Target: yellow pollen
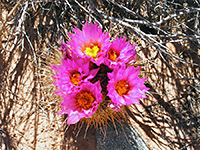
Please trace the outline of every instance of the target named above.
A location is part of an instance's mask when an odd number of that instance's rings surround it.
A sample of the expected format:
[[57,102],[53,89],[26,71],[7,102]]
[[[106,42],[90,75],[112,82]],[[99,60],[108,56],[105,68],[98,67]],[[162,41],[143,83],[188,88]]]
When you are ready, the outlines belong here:
[[70,81],[75,85],[78,85],[80,81],[79,78],[81,74],[78,72],[73,72],[70,77]]
[[93,107],[93,105],[92,105],[95,100],[95,98],[93,94],[89,91],[85,90],[84,90],[80,92],[76,95],[76,98],[78,107],[83,109],[87,110]]
[[117,52],[112,49],[110,49],[108,53],[108,57],[110,60],[115,61],[119,55],[118,56]]
[[85,50],[85,54],[93,58],[96,58],[98,53],[100,50],[98,46],[95,46],[91,45],[90,47],[86,47]]
[[130,87],[127,81],[123,80],[122,80],[118,82],[117,82],[115,86],[115,89],[120,96],[123,95],[129,94],[128,93],[130,89]]

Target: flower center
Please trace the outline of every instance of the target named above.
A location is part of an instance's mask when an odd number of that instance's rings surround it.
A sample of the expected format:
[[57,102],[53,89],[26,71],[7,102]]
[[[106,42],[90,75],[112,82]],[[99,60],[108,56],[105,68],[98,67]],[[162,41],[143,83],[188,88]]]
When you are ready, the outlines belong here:
[[112,49],[110,49],[108,53],[108,57],[110,60],[115,61],[119,55],[117,52]]
[[93,107],[93,105],[92,105],[95,100],[95,98],[93,94],[89,91],[85,90],[84,90],[80,92],[76,95],[76,98],[78,107],[83,109],[87,110]]
[[100,50],[100,49],[97,45],[91,44],[89,45],[91,46],[86,47],[85,50],[85,54],[93,58],[96,58],[98,53]]
[[118,82],[117,82],[115,86],[115,89],[120,96],[122,95],[126,95],[130,89],[130,87],[127,81],[123,80],[122,80]]
[[81,74],[78,72],[73,72],[70,77],[70,81],[75,85],[78,85],[80,81],[79,78]]

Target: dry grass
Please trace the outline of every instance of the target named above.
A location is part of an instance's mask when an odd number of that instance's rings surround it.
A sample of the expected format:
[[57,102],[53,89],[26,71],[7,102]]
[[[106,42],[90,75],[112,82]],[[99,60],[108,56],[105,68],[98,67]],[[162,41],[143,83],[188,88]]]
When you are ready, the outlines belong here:
[[[121,1],[117,0],[89,0],[85,1],[79,0],[53,1],[17,1],[13,0],[7,1],[3,0],[0,4],[0,105],[0,148],[6,149],[81,149],[87,140],[95,140],[93,131],[88,135],[88,139],[82,140],[82,136],[75,140],[75,136],[71,133],[75,132],[76,128],[69,129],[69,134],[65,134],[66,127],[62,116],[55,116],[59,108],[59,97],[53,97],[51,94],[54,88],[43,82],[45,77],[46,81],[51,82],[50,74],[48,67],[48,63],[58,63],[51,60],[57,60],[58,56],[57,49],[61,40],[68,41],[67,32],[71,32],[74,26],[81,28],[86,20],[97,21],[104,31],[108,31],[113,38],[117,35],[125,37],[133,43],[138,44],[138,59],[135,65],[142,66],[141,76],[146,77],[147,81],[146,85],[150,88],[147,99],[143,99],[140,106],[134,106],[127,111],[130,117],[130,121],[138,130],[150,149],[200,149],[200,107],[200,31],[200,27],[199,23],[200,19],[200,0],[188,1],[177,0],[173,1],[145,0],[125,0]],[[82,141],[82,145],[76,144]]]

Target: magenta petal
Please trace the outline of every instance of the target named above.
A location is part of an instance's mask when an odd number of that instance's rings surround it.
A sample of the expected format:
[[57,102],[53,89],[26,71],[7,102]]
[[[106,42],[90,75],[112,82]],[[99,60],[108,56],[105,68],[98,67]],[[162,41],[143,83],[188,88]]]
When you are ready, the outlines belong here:
[[[125,65],[120,66],[122,67],[117,67],[110,73],[108,73],[108,78],[110,79],[107,86],[108,94],[107,94],[110,98],[112,100],[112,104],[118,106],[134,104],[139,104],[139,99],[144,98],[146,98],[145,92],[149,89],[145,87],[144,83],[146,79],[140,79],[138,76],[140,67],[136,68],[133,67],[135,66],[127,67],[126,69]],[[119,95],[117,91],[116,92],[116,87],[115,87],[118,82],[120,82],[121,81],[126,81],[129,87],[127,93],[123,93]],[[123,88],[125,87],[121,87],[119,88]]]
[[[86,58],[95,63],[99,66],[100,64],[104,62],[104,58],[109,48],[111,43],[109,42],[110,38],[109,34],[107,33],[108,34],[103,33],[101,28],[97,26],[99,25],[96,22],[95,24],[91,23],[89,24],[86,20],[86,22],[83,26],[82,30],[80,30],[76,28],[74,30],[75,34],[71,34],[69,33],[71,40],[66,43],[69,45],[75,55],[81,58]],[[97,57],[93,57],[86,55],[86,53],[84,51],[86,47],[90,46],[90,44],[93,44],[99,47],[100,49],[99,53],[98,51]],[[102,54],[99,54],[100,53]]]
[[[53,94],[57,94],[63,96],[60,94],[65,93],[70,93],[74,91],[74,88],[80,86],[81,83],[86,82],[90,79],[92,79],[97,74],[98,70],[99,69],[90,70],[89,67],[89,61],[85,60],[84,60],[81,58],[77,58],[76,56],[72,56],[71,59],[61,59],[61,64],[59,65],[50,65],[55,74],[55,75],[51,77],[55,79],[55,81],[53,84],[57,87],[57,91]],[[81,81],[79,81],[78,84],[73,83],[70,78],[71,76],[74,72],[76,72],[80,73],[80,77],[77,78]]]
[[80,119],[79,113],[80,112],[77,111],[69,113],[68,117],[67,124],[73,124],[77,123]]
[[[121,38],[115,37],[117,38],[113,41],[112,41],[109,49],[107,52],[105,62],[105,64],[109,66],[109,68],[114,68],[118,66],[121,66],[123,64],[128,63],[126,64],[133,63],[135,61],[136,57],[136,45],[133,45],[135,46],[130,45],[130,42],[126,42],[125,38]],[[110,56],[109,50],[111,50],[115,52],[117,55],[118,53],[117,58],[114,59],[116,60],[110,59],[109,58],[109,54]]]
[[[98,108],[99,103],[103,102],[102,101],[101,87],[100,82],[95,82],[97,83],[93,84],[89,82],[83,82],[80,87],[72,92],[65,95],[63,95],[63,101],[61,101],[61,105],[62,109],[58,114],[68,114],[68,120],[67,124],[72,124],[76,123],[82,118],[87,117],[91,117],[91,116]],[[92,108],[90,108],[86,110],[82,109],[85,107],[81,107],[77,105],[77,94],[81,94],[78,92],[83,92],[87,91],[92,94],[95,98],[95,100],[92,104]]]
[[117,103],[110,102],[108,105],[108,107],[112,108],[115,112],[119,112],[121,109],[120,110],[120,105],[115,104]]

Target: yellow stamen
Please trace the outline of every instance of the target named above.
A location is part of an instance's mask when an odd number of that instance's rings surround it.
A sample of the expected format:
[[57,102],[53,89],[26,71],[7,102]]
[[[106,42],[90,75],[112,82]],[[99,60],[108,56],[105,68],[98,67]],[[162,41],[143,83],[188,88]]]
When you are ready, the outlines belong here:
[[93,58],[96,58],[98,53],[100,50],[101,49],[97,46],[92,44],[91,45],[90,47],[86,47],[85,50],[85,54]]
[[123,80],[122,80],[118,82],[117,82],[115,86],[115,89],[120,96],[123,95],[129,94],[128,93],[130,89],[130,87],[127,81]]
[[76,98],[78,107],[83,109],[87,110],[93,107],[93,105],[92,105],[95,100],[95,99],[94,95],[89,91],[85,90],[80,92],[76,95]]
[[81,74],[78,72],[73,72],[70,77],[70,81],[75,85],[78,85],[80,81],[79,78]]
[[112,49],[110,49],[108,53],[108,57],[110,60],[115,61],[119,55],[117,52]]

